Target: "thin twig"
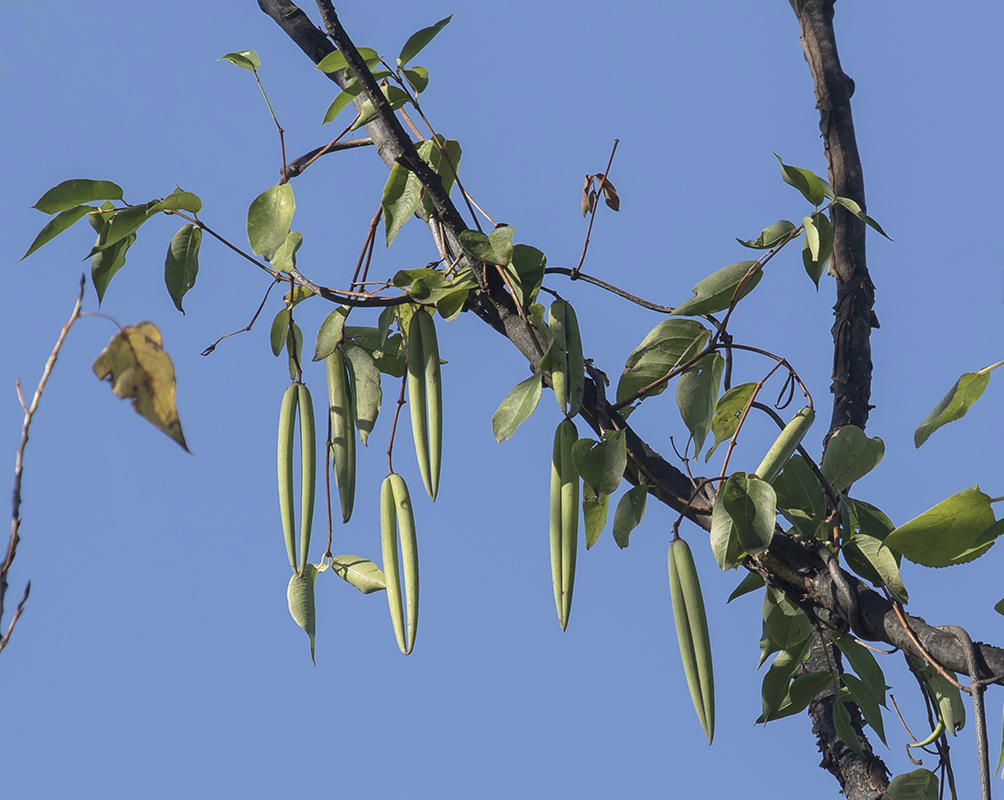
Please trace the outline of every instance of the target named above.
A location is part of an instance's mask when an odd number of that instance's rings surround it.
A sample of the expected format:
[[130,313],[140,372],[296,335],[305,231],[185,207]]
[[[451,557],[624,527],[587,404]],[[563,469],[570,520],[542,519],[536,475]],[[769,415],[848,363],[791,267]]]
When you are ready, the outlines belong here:
[[577,280],[592,284],[650,310],[671,315],[676,308],[660,305],[636,296],[626,291],[599,279],[565,267],[546,267],[544,273],[549,274],[560,274],[569,276]]
[[[15,465],[15,473],[12,496],[11,534],[3,564],[0,568],[0,620],[3,615],[5,594],[8,587],[7,576],[16,554],[16,550],[19,540],[21,493],[24,455],[29,437],[29,430],[43,391],[50,376],[68,332],[81,313],[85,284],[85,279],[82,275],[77,299],[70,317],[64,325],[45,365],[43,373],[30,405],[26,407],[20,443],[16,452]],[[26,585],[23,596],[7,631],[0,643],[0,652],[5,647],[22,612],[30,590],[30,580]],[[18,394],[24,408],[24,400],[18,384]]]

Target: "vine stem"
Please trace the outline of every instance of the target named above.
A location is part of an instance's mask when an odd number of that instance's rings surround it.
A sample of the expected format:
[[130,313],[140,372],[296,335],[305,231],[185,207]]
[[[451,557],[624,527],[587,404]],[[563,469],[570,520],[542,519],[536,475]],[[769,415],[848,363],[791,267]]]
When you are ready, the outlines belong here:
[[[30,405],[25,405],[20,386],[20,378],[16,383],[17,393],[25,412],[20,442],[15,457],[15,473],[12,496],[11,534],[3,563],[0,567],[0,619],[2,619],[5,595],[8,587],[7,576],[16,554],[17,545],[20,540],[19,531],[21,521],[20,514],[24,453],[28,442],[31,423],[38,408],[42,393],[52,372],[61,349],[71,327],[81,314],[85,283],[85,279],[82,274],[77,299],[70,317],[64,325],[46,364]],[[6,633],[0,641],[0,652],[6,647],[30,593],[30,580],[29,580]]]

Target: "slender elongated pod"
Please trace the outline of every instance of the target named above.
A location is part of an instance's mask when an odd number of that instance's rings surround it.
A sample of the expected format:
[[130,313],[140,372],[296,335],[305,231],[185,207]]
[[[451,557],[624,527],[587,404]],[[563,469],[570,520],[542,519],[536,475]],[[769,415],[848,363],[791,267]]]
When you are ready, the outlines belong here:
[[674,539],[670,544],[668,552],[668,567],[674,619],[686,678],[696,712],[710,744],[714,734],[714,683],[710,639],[704,603],[695,563],[689,545],[682,539]]
[[426,311],[419,309],[413,315],[409,324],[408,341],[408,381],[411,422],[420,473],[427,492],[433,501],[437,498],[441,466],[443,418],[440,361],[438,343],[433,319]]
[[348,522],[353,512],[356,477],[355,405],[352,388],[351,373],[341,345],[325,359],[328,391],[331,433],[330,452],[342,514],[343,522]]
[[300,426],[301,466],[300,542],[300,548],[298,573],[303,575],[307,565],[314,506],[316,477],[316,442],[314,414],[311,396],[306,385],[297,383]]
[[565,419],[558,426],[555,433],[552,455],[550,492],[550,545],[552,577],[556,607],[562,631],[566,629],[570,613],[574,584],[577,543],[579,507],[579,477],[572,462],[572,446],[577,440],[577,430],[570,419]]
[[278,486],[281,522],[288,556],[292,569],[297,570],[295,526],[293,460],[294,430],[299,396],[297,386],[294,382],[287,388],[283,396],[280,410],[277,453],[278,472]]
[[[392,473],[385,478],[381,490],[381,538],[383,558],[383,569],[392,624],[399,647],[404,654],[409,654],[413,649],[417,632],[419,601],[419,575],[417,541],[411,498],[404,480],[400,475]],[[404,580],[403,604],[401,579],[402,567]],[[400,559],[397,553],[400,541]],[[405,621],[405,607],[408,611]]]
[[755,472],[758,477],[768,483],[773,482],[787,461],[792,456],[813,423],[815,416],[814,410],[808,406],[799,410],[781,432]]

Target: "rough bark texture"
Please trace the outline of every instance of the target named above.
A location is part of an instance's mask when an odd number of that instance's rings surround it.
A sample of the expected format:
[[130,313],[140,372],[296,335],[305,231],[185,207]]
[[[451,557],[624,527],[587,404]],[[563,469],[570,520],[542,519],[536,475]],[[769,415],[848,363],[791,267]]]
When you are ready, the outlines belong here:
[[[837,567],[838,583],[820,554],[778,531],[765,554],[747,564],[780,588],[822,627],[854,632],[859,638],[891,644],[911,654],[923,657],[886,598]],[[831,431],[849,423],[864,427],[867,420],[871,370],[869,336],[872,325],[873,288],[865,266],[864,225],[841,208],[834,212],[835,241],[832,268],[838,285],[834,336],[834,411]],[[790,0],[801,24],[803,42],[815,84],[831,184],[838,195],[853,198],[864,207],[863,182],[848,102],[854,85],[840,69],[832,28],[833,0]],[[457,239],[466,226],[438,179],[414,159],[414,145],[383,100],[327,0],[317,0],[325,26],[359,76],[364,89],[359,99],[370,98],[381,115],[366,127],[386,165],[403,163],[421,179],[437,208],[429,226],[441,254],[454,258],[462,253]],[[609,405],[595,382],[588,380],[581,416],[595,429],[611,425],[626,428],[629,463],[624,477],[633,484],[648,482],[658,499],[709,531],[715,491],[706,486],[691,499],[694,484],[690,478],[655,452]],[[821,765],[835,775],[849,800],[873,800],[885,788],[885,769],[862,737],[868,758],[858,758],[841,743],[832,728],[832,698],[819,697],[810,711],[824,757]],[[493,272],[473,262],[481,287],[473,292],[468,307],[516,346],[536,371],[542,353],[536,332],[520,318],[510,296]],[[258,0],[260,6],[315,64],[335,49],[326,36],[290,0]],[[926,651],[948,669],[968,675],[966,656],[956,637],[904,612],[907,625]],[[976,643],[976,662],[982,674],[1000,676],[995,682],[1004,684],[1004,649]]]

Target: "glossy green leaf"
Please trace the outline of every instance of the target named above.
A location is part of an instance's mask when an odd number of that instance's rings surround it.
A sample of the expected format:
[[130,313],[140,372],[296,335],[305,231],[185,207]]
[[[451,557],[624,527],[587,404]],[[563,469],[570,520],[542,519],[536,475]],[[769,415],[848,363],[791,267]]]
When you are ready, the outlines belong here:
[[429,81],[429,74],[428,69],[422,66],[416,66],[410,69],[406,69],[401,72],[403,76],[415,94],[421,94],[428,87]]
[[613,526],[613,537],[618,546],[622,549],[628,547],[630,534],[641,522],[645,514],[648,492],[648,486],[640,485],[629,489],[620,499],[615,511]]
[[748,554],[757,555],[767,549],[774,532],[776,521],[775,511],[776,503],[776,495],[771,485],[752,474],[736,473],[728,478],[723,485],[715,505],[722,504],[725,511],[730,517],[740,544]]
[[450,21],[453,15],[452,14],[433,25],[422,29],[411,35],[403,47],[397,61],[398,68],[406,66],[418,53],[432,41],[435,37]]
[[102,239],[94,247],[89,255],[93,255],[102,249],[112,247],[120,241],[131,235],[144,223],[150,218],[153,202],[137,206],[132,206],[120,211],[113,215],[106,221],[107,227],[103,231]]
[[714,313],[727,309],[733,301],[737,302],[749,294],[761,280],[763,272],[756,261],[741,261],[718,270],[698,283],[693,290],[695,297],[685,301],[674,309],[673,315],[697,316]]
[[996,523],[989,496],[974,486],[949,497],[914,519],[896,528],[885,539],[885,544],[915,563],[931,567],[944,567],[973,560],[990,547],[997,536],[1004,532],[1004,527]]
[[26,258],[45,244],[70,227],[96,208],[92,206],[82,205],[61,212],[46,224],[35,238],[26,252],[19,261]]
[[538,249],[529,245],[521,244],[515,244],[512,250],[512,266],[518,277],[515,287],[518,300],[525,310],[535,299],[543,281],[546,264],[546,255]]
[[895,555],[880,539],[862,534],[852,536],[848,543],[843,546],[842,553],[849,567],[856,573],[876,586],[885,586],[895,599],[904,604],[908,603],[909,597],[900,577],[899,567]]
[[[357,117],[349,128],[350,131],[356,130],[378,118],[379,114],[371,100],[367,99],[361,104]],[[383,94],[392,111],[400,108],[410,101],[410,97],[401,89],[395,86],[390,85],[380,87]]]
[[710,534],[710,543],[717,563],[723,571],[734,569],[741,561],[745,554],[745,550],[740,543],[731,518],[727,512],[723,503],[715,502],[712,513],[712,526]]
[[[667,375],[681,364],[695,357],[707,343],[710,333],[698,323],[688,320],[668,320],[657,325],[627,359],[625,369],[618,382],[617,402],[623,402]],[[662,383],[645,393],[645,397],[655,396],[665,390],[666,383]]]
[[370,593],[386,589],[386,581],[383,571],[372,561],[354,555],[341,555],[334,558],[331,567],[334,573],[364,594]]
[[350,376],[353,382],[352,395],[355,405],[355,420],[361,442],[365,446],[377,420],[382,402],[382,394],[380,373],[375,360],[369,352],[356,345],[346,344],[343,348],[350,365]]
[[313,362],[322,360],[331,354],[342,339],[344,325],[350,310],[349,306],[340,306],[328,314],[322,322],[316,336]]
[[771,249],[788,240],[797,229],[793,223],[787,220],[781,220],[761,230],[760,234],[756,239],[746,240],[736,239],[740,244],[751,249]]
[[495,229],[487,235],[478,231],[468,230],[460,234],[460,243],[466,252],[481,262],[498,266],[505,267],[511,262],[513,253],[512,237],[515,230],[514,226],[504,226]]
[[857,202],[849,198],[843,197],[834,197],[834,201],[847,209],[858,218],[864,222],[886,238],[892,241],[879,224],[879,223],[865,213]]
[[273,354],[277,357],[281,354],[285,345],[289,328],[289,308],[283,308],[274,317],[270,330],[270,343]]
[[327,124],[334,120],[343,110],[351,104],[354,98],[361,94],[362,90],[362,86],[355,80],[337,95],[326,110],[321,124]]
[[886,690],[888,689],[883,672],[872,652],[850,636],[834,632],[831,637],[857,675],[874,697],[877,703],[884,706],[886,702]]
[[727,604],[740,597],[755,591],[764,587],[765,583],[763,578],[759,573],[753,572],[748,572],[726,600]]
[[[762,715],[755,721],[758,725],[790,714],[799,713],[792,706],[790,698],[791,680],[795,672],[805,661],[809,651],[810,639],[805,639],[793,647],[780,650],[764,677],[761,689]],[[783,714],[778,712],[783,706],[788,706],[790,710]]]
[[763,614],[765,625],[772,639],[783,649],[792,648],[810,638],[813,632],[812,626],[804,612],[800,609],[778,589],[767,587],[763,607]]
[[833,198],[833,193],[828,183],[810,171],[784,164],[780,156],[774,153],[781,166],[781,172],[784,182],[794,187],[813,205],[818,207],[828,198]]
[[538,373],[522,381],[513,388],[502,402],[492,417],[492,430],[497,442],[505,441],[513,435],[519,426],[531,415],[538,405],[542,390],[542,377]]
[[165,261],[165,283],[172,299],[178,310],[184,313],[182,302],[185,295],[195,284],[199,269],[198,256],[202,238],[202,231],[196,225],[186,224],[176,233],[169,246]]
[[752,382],[746,382],[732,387],[723,394],[717,402],[715,414],[711,421],[711,431],[715,436],[715,442],[705,456],[705,464],[721,443],[731,439],[738,427],[741,414],[748,405],[757,385]]
[[852,726],[849,713],[845,704],[842,700],[836,699],[833,705],[833,717],[834,727],[838,736],[842,739],[847,746],[859,756],[863,756],[860,743],[856,732]]
[[158,212],[179,211],[183,211],[196,214],[202,210],[202,202],[198,195],[182,190],[178,187],[169,195],[162,200],[153,204],[150,209],[151,213]]
[[820,468],[824,477],[835,491],[841,492],[875,468],[882,459],[885,447],[881,437],[868,437],[861,428],[853,425],[844,425],[830,439]]
[[939,783],[937,775],[926,769],[917,769],[907,773],[895,776],[890,782],[882,800],[940,800]]
[[287,273],[296,268],[296,253],[302,244],[303,238],[301,234],[295,230],[288,233],[288,234],[272,255],[271,260],[272,268],[280,272]]
[[75,179],[62,182],[48,190],[32,207],[47,214],[53,214],[72,209],[79,205],[101,200],[123,200],[123,189],[111,181],[97,181],[85,179]]
[[888,746],[885,735],[883,719],[879,702],[869,686],[856,676],[846,672],[840,678],[853,700],[859,708],[866,723],[873,728],[883,743]]
[[725,364],[725,360],[716,352],[704,357],[682,373],[677,383],[676,394],[677,403],[683,420],[693,437],[695,456],[700,454],[717,409],[717,400]]
[[974,372],[964,373],[924,420],[914,433],[915,448],[919,448],[937,429],[948,423],[962,418],[973,404],[982,396],[988,384],[991,371],[1004,364],[1003,361]]
[[[116,272],[124,266],[127,251],[136,240],[136,234],[130,234],[109,247],[103,247],[94,254],[92,260],[92,282],[96,291],[100,305],[111,281]],[[107,228],[107,222],[97,240],[101,242]]]
[[256,72],[260,67],[260,60],[256,50],[244,50],[235,52],[229,53],[217,59],[218,61],[225,60],[247,71]]
[[798,509],[819,519],[826,518],[826,507],[822,487],[815,474],[800,455],[796,454],[789,459],[781,473],[772,484],[776,492],[778,507],[783,510]]
[[294,620],[309,636],[312,662],[316,663],[314,656],[316,626],[315,599],[315,586],[317,574],[317,567],[308,563],[301,574],[294,573],[290,580],[287,590],[288,605],[290,613]]
[[420,181],[414,173],[402,164],[395,162],[384,188],[381,202],[383,210],[386,246],[390,246],[405,222],[413,216],[421,203],[423,187]]
[[292,188],[287,182],[270,188],[258,196],[250,205],[247,220],[248,239],[253,252],[268,261],[290,233],[290,227],[295,208],[295,201]]
[[762,723],[798,714],[805,710],[812,701],[828,684],[832,683],[832,677],[830,673],[825,671],[817,671],[796,677],[787,688],[768,717],[766,710],[756,722]]
[[611,494],[619,487],[627,463],[626,448],[626,431],[603,431],[602,441],[598,443],[591,439],[580,439],[572,446],[572,461],[579,476],[599,494]]
[[582,502],[587,551],[598,539],[607,523],[610,494],[598,494],[588,484],[584,484],[582,491]]
[[802,249],[803,267],[818,289],[820,279],[832,255],[833,245],[833,230],[828,217],[823,212],[816,212],[812,216],[808,216],[803,219],[803,225],[805,232]]
[[[341,51],[333,51],[323,58],[316,66],[317,70],[327,73],[331,73],[336,72],[347,67],[344,55]],[[367,66],[374,66],[379,62],[380,58],[378,52],[372,48],[362,47],[358,47],[357,50],[360,55],[367,64]]]

